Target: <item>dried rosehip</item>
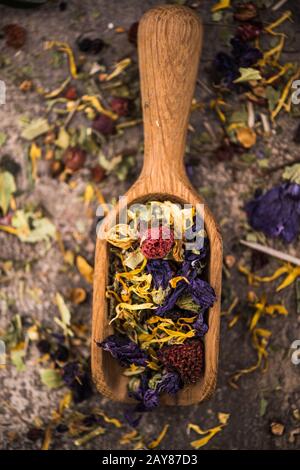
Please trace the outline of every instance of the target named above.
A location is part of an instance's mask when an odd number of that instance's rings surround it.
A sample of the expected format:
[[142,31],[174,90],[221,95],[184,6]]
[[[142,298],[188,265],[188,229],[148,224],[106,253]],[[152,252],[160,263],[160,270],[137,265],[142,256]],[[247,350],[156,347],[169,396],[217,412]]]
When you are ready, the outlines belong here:
[[99,183],[104,179],[106,175],[105,171],[100,165],[96,165],[90,169],[92,179],[95,183]]
[[76,100],[77,98],[77,90],[74,86],[71,86],[66,90],[65,94],[65,98],[69,100]]
[[94,120],[92,126],[93,129],[100,133],[104,135],[110,135],[114,133],[115,131],[115,122],[109,117],[103,114],[99,114]]
[[21,26],[17,24],[9,24],[3,27],[6,39],[6,45],[15,49],[20,49],[25,43],[27,34],[25,29]]
[[259,23],[245,23],[240,25],[239,25],[236,32],[236,36],[240,38],[241,40],[246,41],[250,41],[256,39],[260,34],[262,29],[262,25]]
[[234,19],[237,21],[248,21],[254,19],[257,15],[257,9],[256,5],[250,2],[246,2],[248,3],[241,3],[237,4],[235,8]]
[[138,29],[139,23],[140,22],[134,22],[130,27],[128,33],[128,39],[130,43],[136,46],[137,46]]
[[126,116],[129,114],[129,108],[130,102],[128,99],[120,97],[117,97],[112,99],[110,104],[112,111],[118,115],[119,117]]
[[169,371],[174,371],[178,372],[182,380],[186,384],[196,383],[201,378],[204,367],[204,347],[201,340],[192,340],[186,343],[168,346],[164,346],[160,351],[159,356],[160,360]]
[[83,167],[86,159],[86,152],[78,147],[70,147],[65,151],[63,159],[66,168],[73,171],[77,171]]
[[142,235],[140,243],[141,250],[145,257],[149,259],[157,259],[165,257],[171,249],[174,243],[174,232],[167,227],[154,227],[149,229]]

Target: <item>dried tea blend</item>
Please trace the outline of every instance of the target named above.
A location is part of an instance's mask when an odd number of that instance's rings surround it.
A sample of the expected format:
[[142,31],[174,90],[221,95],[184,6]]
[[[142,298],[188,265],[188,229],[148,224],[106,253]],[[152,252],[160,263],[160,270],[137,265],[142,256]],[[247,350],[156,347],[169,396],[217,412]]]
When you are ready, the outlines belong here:
[[110,245],[110,269],[108,286],[106,291],[110,324],[114,327],[114,333],[106,338],[99,346],[112,355],[123,368],[124,375],[129,377],[128,394],[139,402],[135,411],[148,411],[159,405],[159,397],[161,393],[175,394],[186,385],[196,383],[203,376],[205,364],[205,347],[203,339],[208,330],[208,310],[216,300],[215,292],[206,279],[206,265],[208,260],[209,246],[202,220],[192,205],[187,208],[169,201],[152,201],[137,208],[127,210],[127,224],[121,223],[115,225],[109,230],[107,238]]

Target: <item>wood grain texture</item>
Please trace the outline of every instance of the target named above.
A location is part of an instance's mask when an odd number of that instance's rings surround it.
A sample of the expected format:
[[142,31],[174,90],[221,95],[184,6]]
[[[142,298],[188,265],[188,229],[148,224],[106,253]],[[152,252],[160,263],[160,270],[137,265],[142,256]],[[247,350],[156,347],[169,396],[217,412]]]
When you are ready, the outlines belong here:
[[144,164],[140,177],[127,193],[125,199],[105,218],[97,239],[95,260],[92,339],[92,372],[95,383],[99,391],[111,399],[126,402],[130,402],[127,396],[127,387],[128,379],[122,375],[122,369],[109,353],[103,351],[96,345],[114,331],[107,321],[107,303],[105,297],[109,264],[108,251],[105,234],[112,224],[125,202],[129,205],[133,203],[157,199],[197,205],[203,203],[205,227],[210,241],[210,258],[208,268],[209,281],[217,294],[217,301],[209,312],[209,330],[205,337],[205,369],[203,378],[195,385],[187,386],[174,397],[162,396],[161,403],[171,405],[187,405],[199,402],[211,396],[215,387],[218,361],[222,257],[222,242],[218,228],[209,209],[190,184],[185,172],[183,160],[188,122],[200,55],[202,38],[202,27],[198,16],[190,9],[180,6],[164,6],[154,8],[145,14],[139,24],[138,39],[139,59],[144,127],[144,139],[145,143]]

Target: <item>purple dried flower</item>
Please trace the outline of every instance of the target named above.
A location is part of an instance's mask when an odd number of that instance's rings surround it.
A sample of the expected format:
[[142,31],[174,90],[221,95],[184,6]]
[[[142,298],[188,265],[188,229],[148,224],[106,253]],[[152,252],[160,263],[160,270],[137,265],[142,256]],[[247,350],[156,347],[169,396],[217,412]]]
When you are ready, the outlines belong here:
[[255,230],[262,231],[266,236],[274,238],[278,237],[282,238],[285,242],[290,243],[298,236],[300,229],[300,186],[296,183],[287,182],[274,187],[265,193],[257,197],[246,204],[245,208],[248,218],[249,223]]
[[214,290],[207,282],[199,278],[191,280],[188,286],[188,291],[192,296],[193,300],[204,309],[210,308],[214,304],[216,297]]
[[163,375],[161,380],[158,384],[156,388],[157,392],[160,394],[162,393],[175,394],[181,389],[183,385],[182,382],[178,373],[174,371],[171,372],[167,372],[167,373]]
[[179,281],[175,289],[169,294],[164,304],[155,310],[155,314],[159,316],[163,316],[174,308],[176,303],[180,296],[184,294],[187,288],[188,284],[184,281]]
[[139,402],[133,411],[140,412],[149,411],[154,408],[158,406],[159,402],[159,398],[158,393],[156,390],[149,388],[149,375],[147,370],[141,374],[140,383],[139,388],[135,391],[130,391],[129,396],[134,398]]
[[238,67],[233,58],[229,54],[222,52],[217,54],[214,62],[215,68],[219,76],[219,81],[223,83],[225,87],[226,86],[230,86],[232,83],[239,75]]
[[258,49],[251,46],[237,37],[231,38],[232,51],[232,55],[236,64],[240,67],[249,67],[257,63],[257,61],[263,57],[262,52]]
[[75,403],[79,403],[91,397],[92,393],[92,389],[91,384],[90,377],[88,373],[79,362],[74,361],[66,364],[62,369],[62,378],[64,382],[71,391],[73,395],[73,399]]
[[131,364],[134,364],[138,366],[146,366],[147,359],[147,355],[140,349],[138,345],[126,337],[118,335],[110,335],[101,343],[96,344],[104,349],[103,350],[110,352],[113,357],[119,361],[122,366],[127,366]]
[[168,286],[169,280],[173,277],[173,272],[170,266],[168,261],[162,260],[148,259],[146,267],[147,272],[151,274],[153,279],[154,286],[157,290],[160,286],[165,290]]
[[202,312],[200,312],[196,320],[193,324],[193,327],[196,331],[196,335],[200,337],[202,337],[206,334],[208,330],[208,326],[204,321],[203,315]]

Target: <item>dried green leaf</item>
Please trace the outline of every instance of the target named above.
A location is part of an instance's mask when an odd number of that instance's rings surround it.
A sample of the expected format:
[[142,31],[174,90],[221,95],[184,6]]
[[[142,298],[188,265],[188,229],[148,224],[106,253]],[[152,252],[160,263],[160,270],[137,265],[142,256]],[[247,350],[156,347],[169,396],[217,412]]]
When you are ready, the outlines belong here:
[[250,67],[248,68],[240,67],[239,69],[240,75],[241,76],[234,80],[234,83],[239,83],[252,81],[256,80],[260,80],[263,78],[262,77],[259,70]]
[[65,149],[69,147],[70,139],[70,137],[68,133],[64,127],[61,127],[59,131],[58,137],[55,141],[55,145],[60,148]]
[[23,349],[16,349],[11,351],[10,356],[12,364],[16,367],[17,371],[20,372],[24,371],[26,368],[24,361],[25,354],[25,350]]
[[24,129],[21,134],[21,136],[23,139],[31,141],[40,136],[48,132],[50,128],[48,121],[44,118],[39,118],[32,120]]
[[48,368],[50,369],[42,369],[39,371],[42,383],[48,387],[50,389],[58,388],[62,386],[63,382],[60,374],[58,370]]
[[285,168],[285,169],[282,176],[284,180],[285,179],[288,180],[294,183],[300,184],[300,164],[296,164],[291,166]]
[[56,229],[53,223],[48,219],[44,217],[38,218],[35,213],[29,212],[26,213],[22,210],[17,210],[14,215],[12,221],[12,226],[18,230],[17,235],[19,239],[23,242],[30,243],[34,243],[42,241],[49,241],[50,238],[55,238],[56,234]]
[[0,147],[2,147],[5,143],[7,139],[7,137],[6,132],[5,134],[2,130],[0,133]]

